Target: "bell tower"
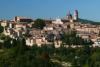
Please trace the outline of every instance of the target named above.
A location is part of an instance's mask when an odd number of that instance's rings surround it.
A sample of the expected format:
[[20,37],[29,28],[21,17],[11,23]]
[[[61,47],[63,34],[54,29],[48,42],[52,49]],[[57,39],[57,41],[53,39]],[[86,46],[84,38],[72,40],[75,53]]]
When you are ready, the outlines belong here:
[[70,10],[67,15],[67,20],[71,20],[72,18],[72,13],[71,15]]
[[78,10],[76,10],[74,11],[74,15],[73,19],[77,21],[78,19]]

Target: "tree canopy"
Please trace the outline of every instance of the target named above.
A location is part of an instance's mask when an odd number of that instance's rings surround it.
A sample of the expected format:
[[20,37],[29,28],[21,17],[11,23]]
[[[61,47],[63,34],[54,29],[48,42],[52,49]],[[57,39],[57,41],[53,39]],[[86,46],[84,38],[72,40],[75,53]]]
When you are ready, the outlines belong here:
[[43,29],[45,25],[46,25],[44,20],[42,19],[36,19],[33,25],[33,27],[39,29]]
[[0,32],[1,34],[4,30],[4,27],[0,25]]

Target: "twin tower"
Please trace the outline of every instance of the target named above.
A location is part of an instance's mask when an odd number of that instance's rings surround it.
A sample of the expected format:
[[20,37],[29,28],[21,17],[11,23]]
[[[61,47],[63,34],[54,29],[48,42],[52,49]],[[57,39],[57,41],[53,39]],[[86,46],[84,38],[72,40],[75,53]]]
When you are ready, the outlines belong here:
[[70,10],[67,15],[67,19],[71,21],[72,20],[73,20],[77,21],[78,19],[78,10],[75,10],[74,12],[74,16],[72,16],[72,13],[71,15]]

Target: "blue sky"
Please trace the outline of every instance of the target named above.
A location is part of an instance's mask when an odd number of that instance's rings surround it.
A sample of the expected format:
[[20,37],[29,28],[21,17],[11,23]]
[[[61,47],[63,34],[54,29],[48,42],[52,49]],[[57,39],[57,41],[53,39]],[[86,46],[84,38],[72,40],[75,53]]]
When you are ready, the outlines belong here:
[[34,18],[54,18],[58,17],[58,16],[62,18],[66,16],[67,12],[70,10],[71,13],[75,12],[73,11],[77,9],[79,11],[79,15],[81,18],[88,19],[96,21],[100,21],[100,0],[0,0],[0,18],[3,19],[11,19],[15,16],[24,16]]

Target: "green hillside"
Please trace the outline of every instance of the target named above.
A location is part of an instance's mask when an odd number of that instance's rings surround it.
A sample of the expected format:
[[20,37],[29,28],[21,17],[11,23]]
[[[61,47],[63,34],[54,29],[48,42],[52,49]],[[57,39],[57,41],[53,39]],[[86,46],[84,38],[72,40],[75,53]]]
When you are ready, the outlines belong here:
[[100,25],[100,22],[97,22],[85,19],[80,19],[80,17],[78,21],[85,24],[86,23],[88,23],[96,25]]

